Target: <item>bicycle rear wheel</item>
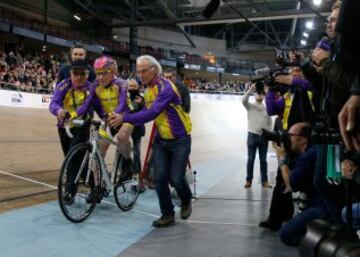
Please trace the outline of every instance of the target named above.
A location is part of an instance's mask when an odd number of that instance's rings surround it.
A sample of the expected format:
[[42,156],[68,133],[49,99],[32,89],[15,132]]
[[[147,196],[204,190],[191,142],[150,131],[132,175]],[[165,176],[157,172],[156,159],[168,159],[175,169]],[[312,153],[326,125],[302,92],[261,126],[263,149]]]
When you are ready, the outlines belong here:
[[[99,171],[99,160],[97,154],[93,160],[91,160],[92,145],[88,143],[84,143],[76,146],[68,153],[63,163],[58,181],[58,199],[61,211],[68,220],[75,223],[79,223],[88,218],[95,208],[98,196],[93,197],[92,201],[90,203],[88,197],[96,185],[101,185],[101,174]],[[96,167],[97,175],[94,177],[94,167]]]
[[140,181],[138,175],[133,175],[132,177],[125,180],[121,180],[122,164],[123,158],[119,157],[117,164],[116,174],[117,182],[114,188],[114,194],[115,200],[119,208],[124,211],[128,211],[132,209],[135,204],[140,192]]

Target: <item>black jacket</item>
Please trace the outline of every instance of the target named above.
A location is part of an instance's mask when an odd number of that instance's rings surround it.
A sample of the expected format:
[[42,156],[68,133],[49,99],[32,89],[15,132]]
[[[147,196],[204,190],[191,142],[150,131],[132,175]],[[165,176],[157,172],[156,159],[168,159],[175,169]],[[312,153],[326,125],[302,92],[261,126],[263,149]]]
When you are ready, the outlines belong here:
[[323,60],[321,63],[322,71],[321,75],[314,69],[310,63],[305,63],[302,67],[303,75],[317,88],[317,95],[315,101],[316,119],[323,122],[325,126],[338,130],[338,115],[344,105],[350,96],[350,90],[352,83],[354,80],[354,75],[351,71],[345,70],[338,57],[333,61],[330,59]]
[[189,90],[178,78],[175,84],[178,89],[179,93],[180,93],[182,102],[182,106],[184,110],[186,113],[190,113],[191,105],[191,100]]
[[[71,66],[65,66],[59,71],[58,78],[58,82],[61,82],[62,80],[70,78],[70,72]],[[90,66],[88,66],[89,70],[89,74],[88,81],[90,82],[94,82],[96,78],[96,75],[93,68]]]
[[[134,107],[134,111],[132,112],[137,112],[143,109],[145,104],[144,102],[144,98],[138,92],[134,93],[131,93],[129,90],[130,94],[130,98]],[[133,131],[132,133],[132,137],[133,139],[137,139],[143,137],[145,134],[145,124],[139,126],[135,126]],[[141,97],[142,101],[140,104],[136,103],[135,100],[136,97]]]

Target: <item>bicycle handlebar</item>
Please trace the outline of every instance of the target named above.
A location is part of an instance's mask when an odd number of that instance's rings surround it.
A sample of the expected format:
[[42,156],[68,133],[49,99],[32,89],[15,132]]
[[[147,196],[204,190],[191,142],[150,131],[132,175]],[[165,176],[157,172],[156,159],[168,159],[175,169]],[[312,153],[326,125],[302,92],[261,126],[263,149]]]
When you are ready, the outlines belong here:
[[[97,131],[100,127],[100,126],[105,125],[105,122],[103,121],[99,121],[95,120],[87,121],[79,119],[75,119],[68,122],[66,122],[65,125],[65,131],[69,138],[73,138],[74,136],[71,132],[70,126],[73,125],[76,127],[82,127],[88,125],[94,125]],[[109,139],[113,142],[115,142],[115,140],[113,136],[112,135],[110,126],[106,126],[106,131],[108,139]]]

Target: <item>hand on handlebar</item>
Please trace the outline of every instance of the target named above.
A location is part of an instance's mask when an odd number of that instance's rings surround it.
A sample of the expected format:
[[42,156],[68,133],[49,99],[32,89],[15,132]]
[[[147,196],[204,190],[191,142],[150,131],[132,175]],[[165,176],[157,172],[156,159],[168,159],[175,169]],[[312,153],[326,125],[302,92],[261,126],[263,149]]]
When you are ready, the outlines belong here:
[[57,114],[58,120],[61,122],[65,119],[68,114],[68,113],[69,112],[64,109],[60,109]]

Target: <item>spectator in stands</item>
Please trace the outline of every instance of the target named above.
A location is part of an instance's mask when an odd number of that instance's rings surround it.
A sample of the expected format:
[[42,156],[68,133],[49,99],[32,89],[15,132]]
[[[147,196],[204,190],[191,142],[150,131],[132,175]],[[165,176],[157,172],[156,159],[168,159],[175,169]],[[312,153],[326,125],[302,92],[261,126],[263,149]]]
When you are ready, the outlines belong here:
[[[50,93],[52,90],[51,85],[57,72],[59,65],[52,56],[50,59],[45,53],[28,53],[21,49],[12,48],[11,53],[11,58],[6,58],[9,56],[4,52],[0,51],[0,82],[4,82],[2,87],[7,89],[31,92]],[[46,60],[51,61],[52,68],[47,71],[45,65]],[[6,60],[10,61],[11,65],[6,62]]]
[[[74,45],[71,49],[70,53],[72,62],[73,62],[80,59],[81,60],[85,60],[86,58],[86,49],[81,45]],[[58,75],[58,79],[57,81],[59,82],[70,77],[70,72],[71,66],[64,66],[60,71]],[[88,66],[89,72],[88,81],[92,82],[95,81],[96,77],[96,75],[93,69],[89,64]]]
[[261,175],[261,180],[263,188],[267,188],[271,187],[268,182],[267,171],[267,159],[266,161],[268,146],[268,141],[262,137],[263,129],[272,130],[271,119],[267,114],[265,105],[263,103],[264,95],[260,92],[256,93],[256,103],[249,103],[249,98],[251,93],[255,93],[257,85],[253,84],[243,97],[242,102],[248,112],[248,133],[247,144],[248,150],[247,171],[247,175],[246,179],[245,188],[250,188],[252,184],[254,163],[257,149],[259,150],[260,167]]
[[188,87],[182,83],[182,82],[177,76],[176,70],[171,68],[172,69],[169,69],[164,72],[164,77],[169,80],[176,85],[177,88],[181,96],[182,104],[182,106],[184,110],[186,113],[190,113],[191,105],[191,99]]

